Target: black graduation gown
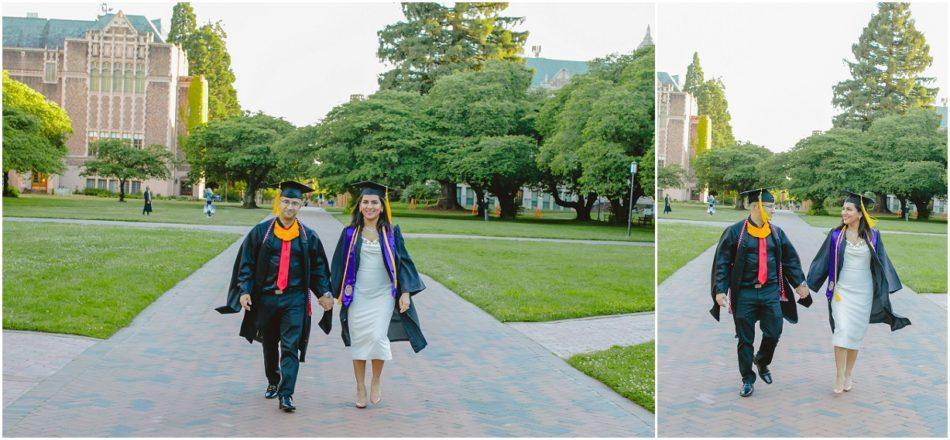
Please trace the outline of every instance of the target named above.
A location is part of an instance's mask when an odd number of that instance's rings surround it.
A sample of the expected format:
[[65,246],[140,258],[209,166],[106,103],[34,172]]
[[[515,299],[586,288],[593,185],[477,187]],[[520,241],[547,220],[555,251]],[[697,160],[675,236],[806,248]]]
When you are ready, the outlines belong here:
[[[866,244],[874,250],[871,254],[871,270],[873,282],[873,295],[870,319],[869,323],[886,323],[894,331],[911,324],[909,319],[894,314],[888,295],[901,289],[902,285],[896,272],[886,252],[880,231],[874,230],[877,239],[876,246],[871,246],[871,242],[865,237]],[[833,228],[828,234],[818,253],[810,266],[807,278],[808,287],[813,291],[824,293],[822,288],[829,276],[829,260],[832,254],[831,246],[832,231],[838,228]],[[838,248],[837,270],[840,272],[845,256],[846,244],[842,243]],[[835,327],[834,320],[831,311],[831,298],[828,302],[829,312],[829,320],[833,332]],[[838,240],[847,240],[843,235]]]
[[[720,318],[720,307],[715,299],[717,293],[733,292],[729,296],[732,309],[736,309],[737,294],[740,290],[740,284],[745,266],[744,250],[737,253],[737,247],[740,233],[745,226],[745,219],[726,228],[719,241],[714,256],[710,282],[713,305],[709,312],[719,322]],[[796,295],[793,286],[799,286],[805,279],[798,254],[782,229],[771,223],[771,233],[767,239],[774,241],[775,257],[776,261],[782,263],[784,279],[779,281],[785,284],[786,295],[790,299]],[[796,301],[791,301],[780,302],[783,316],[790,323],[797,323],[798,319]],[[811,296],[797,300],[797,302],[808,308],[812,304]]]
[[[240,295],[248,288],[251,296],[252,305],[250,311],[245,311],[239,334],[251,343],[255,340],[262,342],[261,330],[258,326],[257,311],[253,304],[260,304],[259,299],[261,295],[261,282],[254,282],[265,278],[268,270],[268,265],[274,265],[265,259],[267,252],[262,252],[260,247],[264,242],[265,235],[277,219],[273,218],[258,224],[246,236],[234,262],[226,305],[216,308],[218,312],[224,314],[237,313],[243,310],[240,304]],[[303,267],[309,269],[309,276],[305,276],[304,289],[317,295],[330,290],[330,275],[324,248],[317,234],[298,220],[301,228],[300,239],[304,240],[303,247],[308,250],[303,255],[304,260]],[[311,317],[305,314],[299,346],[299,361],[304,363],[311,327]],[[256,273],[249,285],[242,285],[239,276],[242,265],[251,265]],[[325,311],[318,325],[328,335],[332,324],[332,311]],[[310,299],[311,307],[315,312],[321,310],[315,299]],[[270,270],[277,271],[274,266]],[[268,233],[273,234],[272,230]]]
[[[427,343],[421,330],[420,322],[412,299],[408,310],[404,313],[399,313],[397,297],[388,332],[388,340],[393,341],[408,341],[416,353],[426,347]],[[405,247],[404,240],[398,225],[393,225],[393,232],[399,292],[399,296],[407,291],[412,296],[424,290],[425,286],[415,267]],[[343,280],[344,267],[346,260],[346,228],[344,228],[338,241],[332,260],[331,269],[332,291],[335,298],[340,297]],[[341,335],[345,346],[350,346],[351,342],[348,327],[348,307],[341,307],[339,314],[341,325]],[[362,241],[360,237],[355,236],[355,258],[353,270],[358,270]],[[382,225],[380,223],[376,229],[381,230]]]

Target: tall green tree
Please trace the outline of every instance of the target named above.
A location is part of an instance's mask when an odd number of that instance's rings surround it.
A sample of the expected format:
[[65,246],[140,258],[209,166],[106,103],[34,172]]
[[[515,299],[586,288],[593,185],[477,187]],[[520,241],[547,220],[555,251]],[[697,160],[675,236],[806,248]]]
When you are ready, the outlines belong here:
[[478,185],[480,181],[465,175],[455,166],[453,158],[462,152],[475,147],[486,137],[509,136],[525,136],[537,138],[534,121],[538,103],[529,91],[532,73],[519,63],[491,61],[480,71],[468,71],[458,72],[438,79],[429,94],[425,96],[425,120],[432,137],[426,155],[434,159],[428,178],[441,182],[443,193],[438,206],[447,209],[457,209],[456,181],[470,183],[481,201],[486,189]]
[[377,55],[380,60],[394,66],[379,76],[380,88],[411,91],[426,95],[438,78],[460,71],[480,69],[486,61],[495,60],[523,62],[522,49],[529,33],[514,31],[515,27],[523,22],[524,17],[511,17],[500,15],[509,4],[500,2],[459,2],[447,7],[438,3],[426,3],[404,2],[402,8],[405,20],[390,25],[378,32],[379,44]]
[[698,98],[698,94],[702,92],[705,82],[703,70],[698,56],[698,52],[694,52],[692,63],[687,68],[686,75],[684,79],[683,90]]
[[202,176],[209,180],[243,182],[246,186],[242,202],[244,208],[257,208],[254,197],[258,189],[274,184],[288,177],[298,177],[287,175],[287,171],[277,167],[284,161],[289,160],[280,147],[279,141],[294,132],[294,126],[285,120],[260,113],[237,116],[224,120],[212,121],[198,128],[188,138],[185,145],[186,158],[192,167],[192,180]]
[[711,121],[712,133],[712,148],[718,148],[735,145],[736,141],[732,131],[731,122],[731,116],[728,109],[728,104],[725,95],[725,87],[720,78],[705,81],[701,87],[697,97],[698,111],[699,115],[705,115],[709,117]]
[[866,134],[869,154],[879,162],[875,175],[882,180],[870,189],[882,195],[892,193],[901,201],[901,211],[906,212],[906,201],[912,202],[917,209],[917,219],[922,220],[928,219],[931,211],[930,202],[935,197],[946,197],[947,193],[946,171],[947,165],[947,130],[940,128],[940,116],[935,112],[927,108],[911,110],[904,114],[896,114],[873,120]]
[[423,98],[416,93],[390,90],[382,90],[362,100],[354,100],[333,108],[320,124],[308,134],[301,129],[297,131],[304,142],[295,141],[293,136],[284,142],[302,145],[312,143],[315,147],[312,161],[306,153],[296,155],[302,158],[301,163],[312,163],[310,174],[318,178],[322,187],[338,193],[350,190],[355,182],[366,180],[374,181],[396,188],[404,188],[413,183],[424,181],[429,172],[428,167],[432,165],[432,160],[426,153],[427,135],[422,126]]
[[935,79],[921,76],[925,69],[933,62],[924,35],[916,29],[910,10],[910,3],[893,3],[883,2],[878,4],[878,9],[862,32],[858,42],[852,45],[853,61],[845,60],[852,78],[838,83],[833,88],[833,104],[843,111],[832,119],[834,126],[867,130],[874,119],[890,113],[902,113],[912,108],[932,106],[938,89],[930,86]]
[[208,95],[209,120],[219,120],[241,115],[242,111],[237,98],[237,93],[233,86],[235,76],[231,68],[231,59],[226,46],[226,34],[220,22],[208,23],[199,27],[192,7],[187,1],[174,5],[168,42],[180,45],[187,53],[190,75],[204,75],[208,82],[209,96]]
[[515,220],[519,206],[517,196],[524,185],[536,182],[538,174],[535,158],[537,151],[537,144],[534,138],[521,135],[510,135],[508,136],[488,136],[480,138],[477,143],[461,150],[452,160],[452,164],[472,187],[486,190],[498,198],[501,218]]
[[67,153],[66,140],[72,132],[71,122],[66,112],[55,103],[47,100],[43,95],[20,82],[10,78],[8,73],[5,69],[2,73],[3,142],[3,193],[8,194],[8,176],[10,170],[51,174],[61,172],[64,168],[64,160]]
[[125,202],[125,186],[128,181],[134,179],[146,180],[150,178],[167,179],[170,173],[168,167],[173,159],[171,152],[164,146],[155,144],[144,148],[137,148],[131,145],[127,140],[113,139],[101,139],[90,144],[90,155],[95,158],[86,162],[80,175],[87,176],[113,177],[119,180],[119,202]]
[[[771,181],[771,177],[762,172],[762,165],[774,154],[765,147],[748,143],[742,143],[735,145],[712,149],[696,157],[694,166],[699,184],[720,192],[733,191],[739,192],[765,186]],[[737,197],[735,207],[740,210],[743,206],[741,198]]]
[[772,162],[782,164],[781,172],[774,172],[770,174],[790,177],[786,185],[790,195],[800,200],[812,201],[811,214],[825,214],[824,202],[839,196],[842,190],[879,192],[885,189],[881,185],[882,164],[868,147],[866,136],[861,132],[854,129],[834,128],[824,133],[815,134],[801,140],[788,152],[775,155]]
[[[652,194],[654,174],[652,154],[654,119],[654,46],[648,46],[629,54],[615,55],[591,61],[589,73],[574,78],[571,83],[560,90],[543,106],[537,121],[543,140],[537,163],[557,204],[574,208],[580,221],[589,219],[591,206],[598,196],[609,198],[614,222],[625,222],[630,211],[629,195],[630,163],[636,160],[640,165],[640,171],[634,181],[634,201],[644,194]],[[564,202],[555,194],[558,187],[569,189],[577,199]],[[643,171],[649,166],[650,172]]]

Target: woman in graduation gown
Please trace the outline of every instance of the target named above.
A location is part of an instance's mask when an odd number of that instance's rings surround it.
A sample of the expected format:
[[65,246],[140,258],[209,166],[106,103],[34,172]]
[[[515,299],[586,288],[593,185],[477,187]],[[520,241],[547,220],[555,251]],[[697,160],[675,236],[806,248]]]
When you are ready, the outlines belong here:
[[331,270],[332,292],[342,305],[340,311],[341,333],[344,344],[350,348],[357,385],[356,407],[366,408],[365,368],[367,360],[372,362],[372,378],[369,401],[374,404],[381,402],[381,375],[385,361],[392,359],[390,341],[409,341],[415,353],[421,351],[427,343],[420,329],[419,320],[411,297],[425,288],[407,251],[399,227],[392,224],[387,187],[370,182],[356,184],[362,191],[352,214],[352,223],[343,230],[332,259]]
[[893,332],[911,323],[908,319],[894,314],[888,295],[902,288],[899,278],[886,252],[880,232],[873,228],[874,222],[865,208],[875,200],[848,191],[843,204],[841,213],[842,223],[829,231],[826,239],[810,266],[807,281],[810,289],[817,292],[828,279],[825,294],[829,305],[829,314],[836,365],[836,372],[833,390],[836,394],[853,388],[852,374],[858,351],[869,323],[887,323]]

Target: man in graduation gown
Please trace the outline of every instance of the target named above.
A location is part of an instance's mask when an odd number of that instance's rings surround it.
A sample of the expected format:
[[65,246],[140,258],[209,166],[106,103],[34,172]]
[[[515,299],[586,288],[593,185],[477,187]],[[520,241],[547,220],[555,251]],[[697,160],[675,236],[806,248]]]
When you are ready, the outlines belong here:
[[310,291],[318,296],[319,307],[324,311],[318,326],[326,333],[330,333],[333,301],[330,289],[330,270],[323,245],[316,232],[305,226],[296,217],[303,204],[303,195],[314,190],[299,183],[288,181],[280,184],[280,193],[275,202],[275,217],[256,225],[245,238],[235,261],[226,305],[215,309],[223,314],[245,312],[239,335],[251,342],[256,340],[262,343],[265,373],[268,383],[264,398],[278,398],[278,407],[287,412],[295,411],[293,396],[300,361],[304,363],[311,325],[311,316],[315,308],[310,298]]
[[[783,318],[792,323],[797,323],[797,311],[793,290],[800,297],[799,303],[808,307],[811,301],[798,255],[791,242],[780,228],[768,221],[774,210],[774,197],[765,188],[741,193],[751,205],[749,217],[729,227],[723,232],[715,253],[711,275],[711,292],[714,305],[710,312],[718,322],[721,308],[725,308],[732,314],[736,333],[739,370],[742,377],[741,396],[748,397],[753,393],[756,376],[752,368],[754,362],[763,381],[768,384],[773,383],[769,366],[782,331]],[[757,321],[760,325],[762,337],[758,352],[754,354],[755,325]]]

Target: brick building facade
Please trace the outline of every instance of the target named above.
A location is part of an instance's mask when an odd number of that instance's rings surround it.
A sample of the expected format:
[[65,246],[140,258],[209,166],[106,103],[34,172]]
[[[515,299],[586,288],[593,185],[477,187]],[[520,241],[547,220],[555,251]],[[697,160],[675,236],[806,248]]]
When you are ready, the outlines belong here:
[[[35,191],[76,191],[90,186],[118,191],[116,179],[79,175],[89,157],[89,143],[102,138],[123,138],[138,147],[156,144],[165,146],[179,159],[183,158],[178,140],[184,136],[188,105],[187,94],[193,80],[188,74],[188,62],[183,49],[164,41],[159,20],[150,21],[142,16],[119,13],[103,15],[92,21],[48,19],[33,17],[3,17],[3,65],[13,79],[23,82],[63,108],[71,119],[73,132],[67,141],[66,169],[62,174],[50,176],[11,175],[11,185]],[[193,189],[187,183],[188,165],[170,166],[171,179],[127,182],[127,192],[140,192],[148,185],[153,193],[163,195],[197,195],[197,188]]]

